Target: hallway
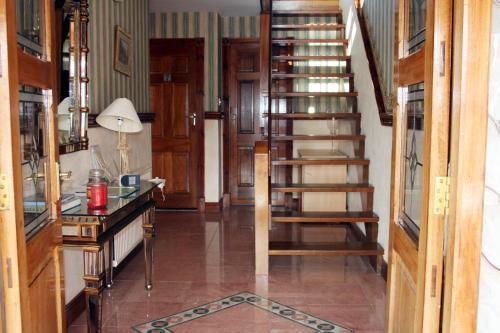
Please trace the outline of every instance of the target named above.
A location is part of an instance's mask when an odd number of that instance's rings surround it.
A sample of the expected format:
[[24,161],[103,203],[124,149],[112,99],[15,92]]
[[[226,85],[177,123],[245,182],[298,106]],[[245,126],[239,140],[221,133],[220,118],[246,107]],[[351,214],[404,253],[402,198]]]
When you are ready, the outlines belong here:
[[[351,329],[358,333],[383,333],[385,297],[385,281],[378,275],[374,273],[369,265],[357,257],[271,257],[269,283],[256,279],[254,275],[253,207],[233,207],[224,214],[214,213],[201,214],[188,212],[157,212],[157,234],[155,243],[154,286],[151,292],[144,291],[143,255],[142,251],[133,258],[116,277],[113,288],[104,291],[103,332],[131,332],[133,326],[167,316],[232,295],[244,292],[250,292],[306,313]],[[172,332],[315,332],[308,328],[266,312],[246,305],[242,305],[177,326]],[[86,332],[85,315],[81,315],[70,327],[69,333]]]

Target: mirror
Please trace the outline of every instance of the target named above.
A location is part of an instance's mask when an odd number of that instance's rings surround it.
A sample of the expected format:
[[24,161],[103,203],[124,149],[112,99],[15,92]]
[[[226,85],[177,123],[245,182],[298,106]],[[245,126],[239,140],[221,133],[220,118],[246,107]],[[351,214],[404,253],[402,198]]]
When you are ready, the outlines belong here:
[[88,149],[87,127],[88,103],[87,87],[88,83],[87,68],[88,49],[87,45],[88,13],[88,4],[86,0],[56,0],[56,7],[57,35],[56,50],[59,71],[58,84],[58,114],[59,154],[65,154],[81,150]]

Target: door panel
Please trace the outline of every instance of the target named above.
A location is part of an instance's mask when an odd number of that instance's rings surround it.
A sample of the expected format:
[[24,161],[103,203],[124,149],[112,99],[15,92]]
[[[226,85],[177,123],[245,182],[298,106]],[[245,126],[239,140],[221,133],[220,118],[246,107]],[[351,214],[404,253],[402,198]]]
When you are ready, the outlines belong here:
[[398,54],[395,74],[398,99],[393,125],[393,147],[391,213],[388,284],[387,331],[401,333],[439,332],[440,323],[441,293],[442,281],[445,214],[439,208],[438,192],[435,187],[442,181],[437,177],[447,177],[448,167],[449,126],[451,73],[451,48],[452,2],[448,0],[400,0],[397,38]]
[[230,118],[229,135],[230,139],[229,148],[229,167],[230,171],[229,176],[231,199],[231,203],[236,204],[252,203],[254,198],[254,183],[253,174],[254,166],[253,149],[255,142],[262,139],[263,122],[261,124],[260,103],[260,63],[259,42],[235,41],[229,44],[229,55],[226,60],[229,68],[228,83],[228,93]]
[[202,110],[203,74],[203,39],[152,39],[150,43],[150,96],[152,109],[155,114],[155,120],[152,129],[153,165],[153,175],[166,179],[165,196],[158,192],[154,194],[158,208],[183,208],[194,209],[198,207],[200,200],[203,195],[203,165],[204,161],[203,150],[203,114]]
[[[2,74],[0,78],[1,103],[0,114],[3,124],[0,134],[0,145],[2,152],[0,167],[2,189],[6,191],[8,201],[0,208],[0,251],[2,255],[3,276],[8,277],[2,286],[5,297],[6,324],[8,332],[32,332],[49,333],[65,331],[61,228],[57,130],[55,126],[57,91],[57,65],[55,61],[55,37],[53,25],[55,12],[53,0],[21,1],[2,1],[0,3],[0,43],[2,47]],[[86,1],[82,1],[80,5],[86,8]]]

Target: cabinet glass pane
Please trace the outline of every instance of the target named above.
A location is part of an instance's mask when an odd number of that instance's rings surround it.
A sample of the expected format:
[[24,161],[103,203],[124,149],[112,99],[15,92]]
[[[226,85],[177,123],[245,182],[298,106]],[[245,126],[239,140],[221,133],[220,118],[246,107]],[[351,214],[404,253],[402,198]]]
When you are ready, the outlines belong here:
[[47,195],[45,179],[45,170],[47,162],[47,147],[46,114],[45,110],[46,100],[43,90],[28,86],[20,86],[19,103],[20,133],[21,168],[23,181],[23,199],[25,231],[28,238],[39,230],[48,217],[48,212]]
[[413,231],[417,234],[420,227],[420,222],[422,195],[422,179],[423,163],[424,141],[424,84],[421,83],[407,87],[406,117],[407,126],[405,140],[405,151],[404,170],[405,174],[404,181],[404,220]]
[[17,35],[17,39],[19,47],[28,53],[38,57],[42,57],[44,53],[43,50],[43,36],[41,32],[43,31],[43,2],[40,0],[16,0],[16,15]]
[[426,0],[410,0],[409,11],[409,35],[408,39],[409,47],[409,52],[412,53],[418,50],[423,44],[425,40],[426,14]]

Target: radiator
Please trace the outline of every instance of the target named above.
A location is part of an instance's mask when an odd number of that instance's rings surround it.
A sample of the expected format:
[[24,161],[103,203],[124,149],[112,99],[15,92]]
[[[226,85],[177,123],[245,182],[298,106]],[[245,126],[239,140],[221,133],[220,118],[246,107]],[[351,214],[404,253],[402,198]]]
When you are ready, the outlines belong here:
[[117,267],[121,262],[138,244],[142,242],[143,238],[142,216],[140,216],[125,228],[114,236],[114,254],[113,267]]

